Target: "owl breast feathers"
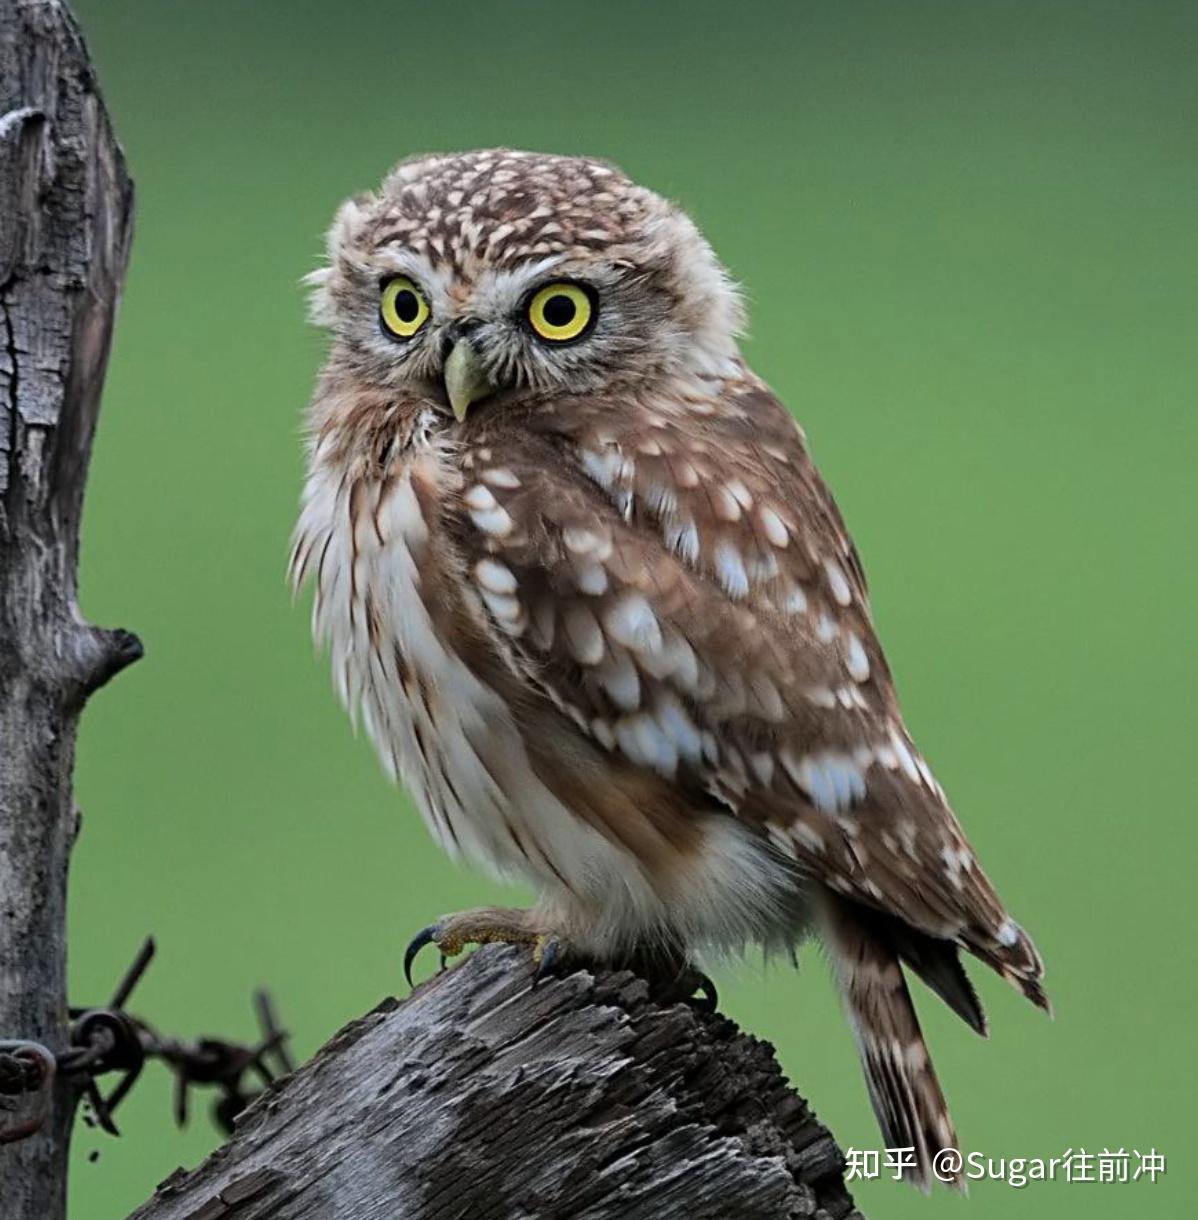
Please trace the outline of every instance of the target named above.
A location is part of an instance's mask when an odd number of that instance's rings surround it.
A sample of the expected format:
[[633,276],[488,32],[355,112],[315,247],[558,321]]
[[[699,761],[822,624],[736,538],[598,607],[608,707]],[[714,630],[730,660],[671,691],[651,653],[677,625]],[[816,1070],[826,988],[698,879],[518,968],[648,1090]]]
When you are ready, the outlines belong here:
[[833,960],[887,1143],[917,1150],[916,1178],[926,1178],[932,1154],[956,1141],[903,978],[906,964],[980,1033],[986,1021],[957,954],[964,947],[1045,1007],[1040,959],[983,874],[939,785],[907,733],[873,626],[861,563],[795,422],[738,354],[742,307],[727,275],[692,222],[671,204],[599,161],[501,151],[419,158],[400,164],[378,193],[347,201],[330,231],[329,265],[313,275],[315,316],[334,336],[312,407],[309,470],[292,562],[293,581],[315,583],[314,631],[330,648],[337,688],[444,847],[537,886],[539,920],[586,954],[611,961],[650,945],[685,956],[698,948],[791,947],[814,929]]

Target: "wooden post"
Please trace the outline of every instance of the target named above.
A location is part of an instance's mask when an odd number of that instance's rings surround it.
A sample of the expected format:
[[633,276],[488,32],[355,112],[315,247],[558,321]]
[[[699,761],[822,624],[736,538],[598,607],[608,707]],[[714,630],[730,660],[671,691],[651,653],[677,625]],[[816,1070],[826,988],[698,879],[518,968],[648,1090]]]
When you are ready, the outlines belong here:
[[861,1220],[844,1186],[838,1147],[781,1075],[771,1049],[720,1016],[651,1000],[645,983],[631,974],[580,971],[533,986],[528,951],[494,945],[422,986],[401,1005],[391,1000],[336,1035],[310,1062],[260,1097],[240,1119],[230,1141],[193,1172],[177,1171],[130,1220],[690,1220]]
[[[66,1043],[65,924],[68,859],[77,826],[71,784],[77,718],[88,695],[140,654],[140,643],[130,633],[101,630],[84,622],[76,606],[76,567],[82,497],[112,328],[131,235],[132,191],[77,25],[59,0],[0,0],[0,1039],[32,1039],[57,1052]],[[6,1220],[60,1220],[64,1216],[69,1135],[76,1098],[61,1078],[56,1084],[49,1119],[35,1136],[0,1147],[0,1208]],[[19,1118],[23,1099],[0,1113],[0,1129]]]

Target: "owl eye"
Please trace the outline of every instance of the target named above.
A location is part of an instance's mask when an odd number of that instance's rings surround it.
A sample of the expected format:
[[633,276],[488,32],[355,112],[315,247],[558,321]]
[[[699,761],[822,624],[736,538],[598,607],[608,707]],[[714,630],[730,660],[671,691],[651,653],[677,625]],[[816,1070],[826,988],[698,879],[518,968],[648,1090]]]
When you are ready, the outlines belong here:
[[403,276],[397,276],[384,284],[380,304],[380,318],[386,330],[396,337],[406,339],[413,337],[426,322],[430,314],[430,308],[422,293],[412,280]]
[[535,334],[542,339],[554,343],[563,343],[578,339],[590,329],[596,317],[596,303],[593,292],[577,284],[563,281],[549,284],[536,291],[527,302],[527,320]]

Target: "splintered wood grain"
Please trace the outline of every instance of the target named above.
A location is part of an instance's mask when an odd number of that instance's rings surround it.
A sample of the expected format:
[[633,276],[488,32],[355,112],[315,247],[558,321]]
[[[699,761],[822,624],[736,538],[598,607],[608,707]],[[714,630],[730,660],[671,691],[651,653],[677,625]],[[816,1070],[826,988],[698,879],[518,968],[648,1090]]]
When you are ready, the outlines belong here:
[[840,1177],[841,1156],[831,1137],[783,1078],[770,1048],[722,1017],[651,999],[645,982],[627,973],[598,974],[580,971],[533,988],[527,952],[490,947],[420,988],[402,1005],[391,1000],[343,1030],[305,1066],[258,1101],[241,1119],[232,1140],[195,1171],[175,1173],[130,1220],[497,1220],[616,1220],[792,1218],[859,1219]]

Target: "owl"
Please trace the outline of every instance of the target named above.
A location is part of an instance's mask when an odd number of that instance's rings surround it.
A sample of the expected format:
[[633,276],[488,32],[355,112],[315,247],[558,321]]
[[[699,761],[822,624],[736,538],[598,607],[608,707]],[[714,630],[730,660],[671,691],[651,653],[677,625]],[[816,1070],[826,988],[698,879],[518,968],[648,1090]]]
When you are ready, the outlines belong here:
[[415,940],[451,952],[496,939],[603,963],[638,963],[683,974],[702,951],[793,950],[811,933],[832,961],[886,1146],[914,1149],[912,1179],[928,1182],[936,1152],[957,1142],[905,980],[912,971],[979,1034],[987,1021],[959,957],[964,948],[1046,1009],[1040,956],[984,875],[939,784],[907,732],[873,624],[862,564],[798,425],[739,353],[742,300],[708,243],[682,210],[601,160],[493,150],[406,159],[380,187],[343,204],[329,232],[327,265],[311,275],[314,319],[331,332],[331,347],[311,404],[307,477],[290,566],[293,585],[314,584],[314,635],[329,648],[337,690],[444,849],[536,887],[533,910],[485,908],[442,917]]

